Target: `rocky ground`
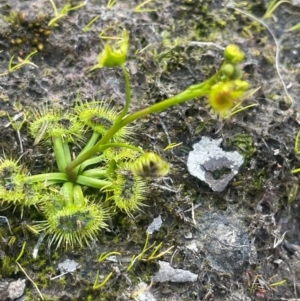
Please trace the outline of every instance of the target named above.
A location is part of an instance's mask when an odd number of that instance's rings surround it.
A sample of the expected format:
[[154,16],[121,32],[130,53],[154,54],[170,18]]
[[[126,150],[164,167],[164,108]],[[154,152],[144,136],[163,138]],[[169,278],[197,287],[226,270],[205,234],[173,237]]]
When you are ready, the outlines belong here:
[[[99,69],[90,74],[89,68],[94,65],[104,45],[98,33],[109,33],[111,28],[122,28],[128,30],[130,43],[126,66],[129,72],[132,89],[131,112],[171,96],[211,76],[222,63],[222,49],[228,44],[238,44],[245,53],[244,77],[253,88],[261,88],[245,102],[259,104],[224,121],[219,120],[206,105],[206,99],[196,99],[136,121],[134,139],[137,145],[160,154],[172,165],[169,177],[153,181],[149,187],[150,193],[142,212],[136,213],[133,219],[121,213],[111,220],[109,227],[90,248],[70,250],[48,248],[46,238],[40,247],[37,259],[31,257],[38,238],[25,228],[33,222],[29,211],[21,215],[19,211],[3,205],[1,209],[0,300],[41,300],[34,281],[45,300],[155,300],[159,301],[226,300],[297,300],[300,294],[300,256],[298,175],[290,174],[293,169],[300,167],[300,157],[294,150],[295,138],[299,130],[300,56],[299,31],[286,32],[289,28],[299,22],[300,10],[296,3],[280,5],[271,19],[262,20],[267,4],[262,0],[232,3],[224,1],[179,0],[151,1],[135,11],[142,2],[136,0],[118,1],[109,9],[105,0],[91,0],[49,25],[55,14],[50,0],[27,1],[0,0],[0,118],[2,157],[17,158],[33,170],[56,170],[51,148],[33,144],[33,138],[27,134],[27,120],[18,133],[9,123],[7,115],[22,121],[20,113],[27,114],[29,122],[32,108],[47,108],[54,104],[66,110],[73,107],[78,97],[84,100],[108,99],[119,108],[124,104],[124,86],[120,69]],[[189,153],[202,138],[221,139],[220,146],[224,152],[236,151],[243,156],[243,163],[238,172],[222,192],[214,191],[205,183],[190,174],[186,164]],[[128,270],[131,259],[142,251],[146,238],[146,228],[159,216],[163,224],[149,236],[149,245],[162,243],[159,253],[169,250],[158,259],[138,261]],[[11,73],[7,67],[12,56],[14,65],[36,50],[30,61],[36,65],[25,65]],[[112,271],[112,276],[102,288],[92,288],[98,272],[98,284]],[[99,254],[115,251],[121,254],[98,263]],[[170,151],[162,150],[171,143],[182,143]],[[22,259],[15,263],[25,241],[27,242]],[[5,217],[9,222],[16,242],[10,243],[11,236]],[[68,2],[54,0],[59,10]],[[71,8],[83,2],[71,1]],[[88,23],[97,16],[96,20],[87,28]],[[65,276],[57,277],[64,271],[69,272]],[[151,248],[144,258],[150,258]],[[180,275],[175,280],[171,275]],[[168,274],[162,276],[158,271]]]

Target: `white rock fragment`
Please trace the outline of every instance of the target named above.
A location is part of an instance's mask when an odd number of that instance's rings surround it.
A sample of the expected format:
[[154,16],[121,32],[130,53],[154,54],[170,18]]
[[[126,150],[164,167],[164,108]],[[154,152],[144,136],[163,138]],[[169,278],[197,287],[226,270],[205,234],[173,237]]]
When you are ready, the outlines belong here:
[[160,261],[158,261],[160,268],[157,274],[153,277],[153,281],[156,282],[168,282],[166,281],[182,283],[183,282],[195,282],[197,279],[198,275],[193,273],[192,272],[180,269],[176,269],[172,268],[168,262]]
[[21,297],[24,293],[25,287],[25,279],[18,279],[18,280],[11,282],[8,287],[7,292],[8,290],[8,295],[11,300],[14,300]]
[[66,273],[70,273],[75,271],[77,268],[79,264],[75,261],[73,260],[67,259],[63,262],[58,264],[58,267],[59,269],[62,274]]
[[153,221],[148,227],[146,231],[146,233],[151,234],[155,231],[158,231],[160,228],[162,224],[162,220],[160,214],[158,217],[153,219]]
[[220,192],[224,190],[235,175],[237,174],[240,167],[243,163],[243,156],[236,151],[232,152],[226,152],[219,147],[223,139],[218,139],[214,140],[208,137],[203,136],[201,141],[193,145],[194,150],[189,153],[187,164],[188,169],[191,174],[196,177],[208,184],[214,192],[215,191]]

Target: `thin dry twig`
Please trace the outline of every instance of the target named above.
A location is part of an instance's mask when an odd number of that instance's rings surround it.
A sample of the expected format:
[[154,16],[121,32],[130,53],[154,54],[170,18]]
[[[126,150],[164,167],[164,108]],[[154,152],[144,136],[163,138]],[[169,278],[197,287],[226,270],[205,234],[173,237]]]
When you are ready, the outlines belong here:
[[34,286],[38,292],[42,300],[44,300],[43,296],[40,291],[36,284],[35,283],[29,276],[26,272],[18,262],[16,262],[16,263],[20,269],[25,275],[27,278]]

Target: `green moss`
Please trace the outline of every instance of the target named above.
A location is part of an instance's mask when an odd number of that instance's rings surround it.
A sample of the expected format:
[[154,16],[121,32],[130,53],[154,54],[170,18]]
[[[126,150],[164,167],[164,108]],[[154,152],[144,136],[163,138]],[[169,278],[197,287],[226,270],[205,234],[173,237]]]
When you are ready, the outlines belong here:
[[[44,301],[51,301],[52,300],[50,296],[45,294],[42,294],[43,298]],[[37,301],[41,299],[39,298],[38,298]]]
[[39,260],[39,262],[37,264],[37,269],[39,270],[46,265],[46,260],[44,259],[43,259]]
[[37,285],[43,289],[47,288],[49,280],[49,276],[48,278],[44,272],[42,272],[38,274],[38,278]]
[[33,299],[32,293],[32,289],[25,289],[25,300],[28,301],[32,301]]
[[3,17],[4,21],[11,25],[8,28],[8,32],[6,35],[8,42],[11,46],[11,51],[14,53],[29,53],[35,50],[41,51],[44,47],[44,45],[47,41],[52,29],[47,26],[47,24],[49,17],[43,13],[35,12],[21,11],[11,10],[7,15]]
[[260,171],[256,171],[252,176],[253,176],[253,186],[258,189],[261,188],[262,188],[264,182],[266,178],[266,175],[264,170]]
[[2,260],[2,265],[0,271],[1,276],[3,277],[7,277],[14,273],[16,270],[16,266],[13,259],[7,255],[6,254]]
[[2,18],[7,22],[15,26],[19,26],[19,13],[17,11],[13,10],[11,11],[10,11],[8,15],[7,15]]
[[57,283],[61,286],[60,287],[64,289],[66,287],[67,283],[66,278],[64,277],[60,277],[57,279]]
[[231,145],[235,147],[238,151],[240,153],[246,158],[248,159],[249,158],[255,153],[256,149],[254,145],[253,140],[251,136],[247,134],[235,134],[230,141],[227,141],[228,145]]

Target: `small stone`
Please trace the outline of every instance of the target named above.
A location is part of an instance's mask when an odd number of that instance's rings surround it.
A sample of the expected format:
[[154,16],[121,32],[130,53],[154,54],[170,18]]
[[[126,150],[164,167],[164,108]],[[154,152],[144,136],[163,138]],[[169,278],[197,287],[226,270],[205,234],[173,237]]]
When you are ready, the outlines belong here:
[[189,240],[193,238],[192,232],[189,232],[184,235],[185,239]]
[[16,281],[14,281],[9,284],[8,289],[8,295],[11,300],[14,300],[21,297],[24,293],[25,288],[26,284],[25,283],[25,279],[19,279]]
[[153,219],[153,221],[148,227],[146,231],[146,233],[151,234],[155,231],[158,231],[160,228],[162,224],[162,220],[160,214],[158,217]]
[[195,282],[197,279],[198,275],[193,273],[192,272],[181,269],[176,269],[172,268],[168,262],[160,261],[159,262],[160,268],[157,274],[153,277],[153,281],[156,282],[169,282],[167,281],[180,283],[185,282]]
[[243,156],[236,151],[232,152],[226,152],[220,148],[220,146],[222,139],[213,140],[213,139],[203,136],[201,141],[193,145],[194,150],[189,153],[187,164],[188,169],[191,174],[209,185],[213,191],[222,192],[233,178],[237,174],[240,167],[243,163]]
[[77,268],[79,264],[75,261],[73,260],[67,259],[63,262],[58,264],[58,267],[60,271],[62,274],[67,273],[74,272]]

